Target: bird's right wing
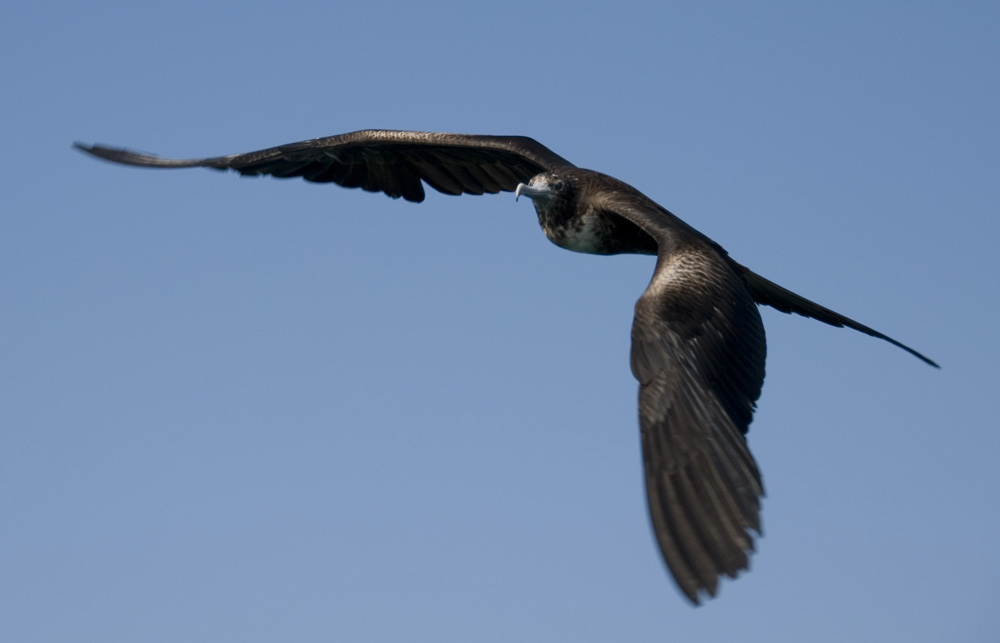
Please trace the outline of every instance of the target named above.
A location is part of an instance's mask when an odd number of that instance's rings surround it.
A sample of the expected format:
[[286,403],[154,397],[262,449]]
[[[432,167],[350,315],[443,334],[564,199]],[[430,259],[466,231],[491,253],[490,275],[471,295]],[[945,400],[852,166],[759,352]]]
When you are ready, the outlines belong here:
[[422,201],[425,195],[422,182],[445,194],[478,194],[514,191],[518,183],[526,182],[539,173],[572,164],[531,138],[518,136],[494,136],[384,130],[365,130],[285,145],[249,153],[201,159],[169,159],[124,149],[76,143],[77,148],[103,159],[123,164],[159,168],[204,167],[235,170],[245,175],[269,175],[280,178],[300,177],[313,182],[333,182],[345,187],[354,187],[416,202]]

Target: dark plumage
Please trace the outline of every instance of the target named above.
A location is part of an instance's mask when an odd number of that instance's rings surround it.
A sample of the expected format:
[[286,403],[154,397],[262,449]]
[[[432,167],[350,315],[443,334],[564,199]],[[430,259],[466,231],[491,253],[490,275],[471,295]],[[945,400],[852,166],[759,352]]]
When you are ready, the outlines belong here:
[[246,154],[194,160],[170,160],[120,149],[76,144],[83,151],[117,163],[162,168],[204,167],[236,170],[242,174],[299,177],[316,182],[331,182],[419,202],[425,198],[423,183],[445,194],[479,194],[512,191],[532,198],[544,233],[557,245],[571,250],[596,254],[637,253],[658,255],[652,280],[636,304],[632,336],[631,368],[639,384],[639,416],[647,495],[652,523],[663,557],[683,593],[696,604],[702,591],[715,596],[719,575],[734,577],[747,566],[755,532],[760,533],[759,503],[764,487],[745,438],[764,379],[765,334],[756,304],[763,304],[884,339],[936,367],[933,361],[899,342],[772,283],[732,260],[724,249],[633,188],[607,175],[578,168],[530,138],[371,130],[301,142]]

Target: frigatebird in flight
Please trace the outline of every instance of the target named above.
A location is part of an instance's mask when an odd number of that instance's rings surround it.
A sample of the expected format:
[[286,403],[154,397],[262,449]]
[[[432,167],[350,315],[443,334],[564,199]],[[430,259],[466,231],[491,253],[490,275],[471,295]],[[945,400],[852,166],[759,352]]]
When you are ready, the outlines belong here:
[[734,578],[748,566],[748,553],[753,551],[753,532],[760,533],[759,502],[764,493],[761,477],[745,438],[764,380],[765,338],[758,303],[886,340],[936,368],[935,362],[894,339],[776,285],[733,260],[723,248],[632,187],[612,177],[576,166],[529,137],[367,130],[280,146],[250,153],[203,159],[173,160],[122,149],[76,144],[79,149],[112,162],[154,168],[203,167],[284,178],[300,177],[313,182],[330,182],[420,203],[425,198],[424,183],[447,195],[512,192],[532,199],[543,232],[555,244],[568,250],[596,254],[638,253],[658,256],[652,279],[636,305],[632,330],[631,369],[639,384],[639,419],[646,492],[653,529],[665,562],[682,592],[696,605],[704,592],[714,597],[721,574]]

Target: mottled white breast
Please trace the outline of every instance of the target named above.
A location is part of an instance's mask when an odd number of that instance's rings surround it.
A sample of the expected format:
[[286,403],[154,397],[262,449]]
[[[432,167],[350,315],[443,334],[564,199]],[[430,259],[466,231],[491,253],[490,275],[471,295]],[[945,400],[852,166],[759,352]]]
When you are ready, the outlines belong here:
[[588,209],[581,217],[577,217],[566,222],[561,225],[550,225],[544,226],[544,232],[555,244],[566,249],[582,253],[601,254],[605,253],[607,229],[607,223],[604,218],[593,209]]

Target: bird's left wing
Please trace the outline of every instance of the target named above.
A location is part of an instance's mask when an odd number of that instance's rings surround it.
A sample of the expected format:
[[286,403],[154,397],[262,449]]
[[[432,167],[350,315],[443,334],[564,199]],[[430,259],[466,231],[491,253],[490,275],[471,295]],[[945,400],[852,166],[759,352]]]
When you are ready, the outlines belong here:
[[384,130],[364,130],[346,134],[304,141],[243,154],[197,159],[169,159],[124,149],[76,143],[76,147],[97,157],[122,164],[160,168],[204,167],[235,170],[244,175],[269,175],[280,178],[300,177],[312,182],[333,182],[345,187],[354,187],[416,202],[422,201],[425,195],[422,182],[445,194],[481,194],[515,190],[518,183],[525,182],[538,173],[561,167],[573,167],[570,163],[533,139],[519,136],[494,136]]
[[696,604],[702,589],[714,596],[719,575],[734,576],[748,565],[747,553],[753,549],[752,531],[760,532],[759,497],[763,495],[762,479],[744,438],[764,379],[765,342],[763,328],[756,305],[723,258],[710,249],[693,247],[660,258],[650,285],[637,302],[632,332],[631,367],[640,384],[639,409],[642,447],[648,504],[654,530],[666,563],[683,592]]
[[748,565],[748,554],[753,548],[753,531],[760,533],[759,500],[763,493],[762,480],[745,438],[764,379],[765,337],[757,307],[723,250],[633,189],[620,189],[601,202],[601,210],[627,218],[655,238],[659,246],[658,262],[651,282],[636,304],[632,335],[631,367],[639,383],[639,415],[647,497],[652,524],[665,562],[684,594],[696,604],[702,591],[715,595],[719,575],[734,576]]

